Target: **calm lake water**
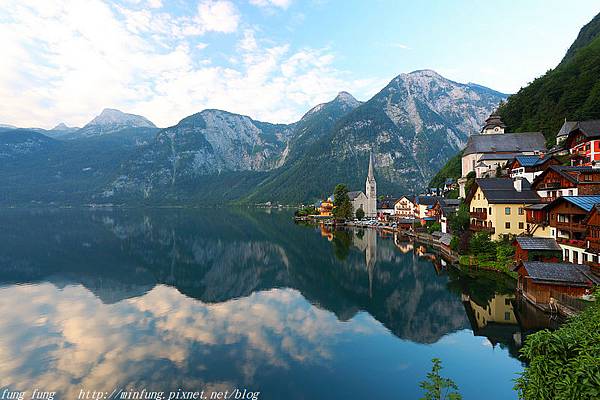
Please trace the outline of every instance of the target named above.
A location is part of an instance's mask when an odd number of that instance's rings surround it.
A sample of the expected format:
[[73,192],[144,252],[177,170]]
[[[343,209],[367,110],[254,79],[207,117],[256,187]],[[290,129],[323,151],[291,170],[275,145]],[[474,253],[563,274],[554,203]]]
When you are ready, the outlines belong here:
[[62,210],[58,211],[2,210],[0,216],[0,389],[30,391],[37,389],[57,392],[56,398],[75,400],[81,391],[145,390],[164,391],[245,389],[260,393],[259,399],[417,399],[423,394],[417,383],[424,379],[434,357],[443,359],[443,375],[455,379],[465,399],[516,399],[512,381],[524,367],[517,357],[518,348],[528,333],[552,324],[545,317],[513,301],[514,286],[511,281],[495,275],[462,276],[417,245],[392,236],[382,237],[372,230],[331,233],[319,228],[295,225],[287,211],[214,209],[210,210]]

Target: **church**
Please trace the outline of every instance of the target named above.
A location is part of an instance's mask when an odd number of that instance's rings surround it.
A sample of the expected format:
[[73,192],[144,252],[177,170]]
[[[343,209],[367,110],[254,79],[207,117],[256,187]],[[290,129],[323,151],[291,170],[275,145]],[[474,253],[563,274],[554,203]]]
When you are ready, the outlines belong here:
[[368,173],[365,185],[365,192],[361,191],[353,191],[348,193],[352,205],[354,214],[360,207],[365,213],[365,217],[370,218],[375,218],[377,215],[377,198],[376,181],[374,176],[373,157],[370,153],[369,162]]

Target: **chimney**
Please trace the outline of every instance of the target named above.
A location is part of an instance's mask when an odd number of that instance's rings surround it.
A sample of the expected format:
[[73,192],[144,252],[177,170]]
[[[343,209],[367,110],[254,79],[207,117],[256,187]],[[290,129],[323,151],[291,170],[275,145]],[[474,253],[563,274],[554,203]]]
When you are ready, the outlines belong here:
[[517,192],[521,192],[522,190],[522,178],[518,178],[513,181],[513,183],[514,187]]

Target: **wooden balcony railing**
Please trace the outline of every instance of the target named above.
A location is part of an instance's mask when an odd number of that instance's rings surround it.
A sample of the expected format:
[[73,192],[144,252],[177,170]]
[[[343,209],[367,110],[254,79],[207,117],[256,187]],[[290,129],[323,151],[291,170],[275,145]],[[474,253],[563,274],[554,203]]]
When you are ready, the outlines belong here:
[[561,187],[560,182],[546,182],[538,185],[537,190],[538,190],[557,189]]
[[586,225],[580,223],[568,222],[555,222],[557,223],[553,224],[556,228],[567,231],[576,232],[585,232],[586,230]]
[[487,220],[487,211],[485,210],[481,211],[471,211],[470,213],[470,217],[473,218],[481,220]]
[[471,230],[476,232],[483,231],[487,232],[491,234],[494,234],[495,230],[495,228],[491,227],[483,226],[485,225],[470,224],[470,228]]

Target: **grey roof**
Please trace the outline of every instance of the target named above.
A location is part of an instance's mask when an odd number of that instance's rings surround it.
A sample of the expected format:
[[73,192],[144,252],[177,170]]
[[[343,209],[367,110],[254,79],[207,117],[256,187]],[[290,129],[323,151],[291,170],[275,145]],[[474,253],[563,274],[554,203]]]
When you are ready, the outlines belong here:
[[571,203],[588,212],[592,210],[592,209],[596,204],[600,203],[600,195],[586,195],[582,196],[562,196],[557,199],[563,199]]
[[440,231],[434,231],[432,234],[433,237],[435,238],[439,238],[444,234]]
[[469,138],[463,153],[465,155],[476,153],[514,152],[545,151],[545,138],[541,132],[528,132],[526,133],[483,134],[471,135]]
[[352,201],[353,200],[358,197],[361,193],[364,193],[361,191],[350,191],[352,192],[348,192],[349,199]]
[[571,132],[577,123],[577,121],[565,121],[557,134],[557,137],[561,137],[566,136]]
[[415,196],[415,204],[429,205],[433,205],[435,204],[437,200],[439,200],[443,201],[443,197],[439,196]]
[[446,206],[459,206],[461,202],[461,200],[459,199],[450,199],[444,198],[442,203]]
[[540,250],[557,251],[561,251],[561,247],[559,246],[554,238],[533,237],[525,236],[520,236],[516,238],[516,240],[521,248],[525,250]]
[[586,137],[596,137],[600,136],[600,120],[589,120],[585,121],[581,121],[577,122],[575,126],[571,130],[579,129],[582,133],[583,132]]
[[440,243],[447,246],[450,246],[452,238],[452,235],[447,233],[443,233],[439,240]]
[[537,210],[541,210],[547,207],[550,203],[541,203],[537,204],[533,204],[525,207],[525,209]]
[[532,191],[527,180],[522,180],[522,191],[517,191],[514,186],[513,180],[508,178],[482,178],[476,179],[476,183],[483,192],[488,202],[492,204],[531,204],[540,202],[540,199],[536,192]]
[[529,262],[523,262],[522,265],[533,280],[556,284],[568,284],[574,286],[589,286],[598,280],[591,275],[589,266],[585,265],[566,263]]

